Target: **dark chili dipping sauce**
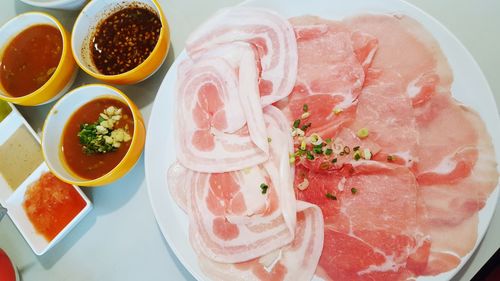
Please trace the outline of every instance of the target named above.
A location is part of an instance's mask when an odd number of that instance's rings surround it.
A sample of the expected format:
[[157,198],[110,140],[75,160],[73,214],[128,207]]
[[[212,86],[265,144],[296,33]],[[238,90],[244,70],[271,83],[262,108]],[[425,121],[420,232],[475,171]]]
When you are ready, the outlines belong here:
[[127,72],[142,63],[150,55],[157,43],[162,25],[160,19],[156,13],[146,8],[133,6],[129,6],[112,14],[98,24],[90,47],[92,59],[99,72],[106,75],[115,75]]

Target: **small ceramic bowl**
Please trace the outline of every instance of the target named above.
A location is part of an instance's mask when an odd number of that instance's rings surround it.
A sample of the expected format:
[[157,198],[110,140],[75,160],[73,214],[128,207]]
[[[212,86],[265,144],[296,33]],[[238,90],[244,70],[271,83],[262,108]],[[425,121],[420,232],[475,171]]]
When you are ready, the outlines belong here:
[[[90,1],[81,12],[76,20],[73,29],[71,41],[73,56],[80,67],[88,74],[98,79],[109,83],[118,84],[134,84],[146,79],[153,74],[163,63],[168,53],[170,36],[168,23],[159,4],[156,0],[125,0],[121,1],[111,0]],[[136,67],[124,73],[116,75],[104,75],[97,70],[92,60],[91,56],[90,43],[94,35],[97,25],[103,20],[114,12],[133,3],[149,8],[156,12],[160,19],[162,26],[157,44],[147,59]]]
[[88,0],[20,0],[23,2],[30,5],[45,8],[57,9],[70,10],[76,10],[82,7]]
[[16,16],[5,24],[0,29],[0,48],[5,48],[12,38],[30,26],[41,24],[49,24],[59,29],[61,33],[63,41],[63,47],[60,61],[54,73],[46,83],[35,91],[22,97],[14,97],[9,95],[0,84],[0,99],[8,101],[17,104],[31,106],[47,103],[56,99],[63,95],[73,83],[77,73],[77,68],[73,57],[70,50],[70,38],[68,33],[57,19],[47,14],[39,12],[30,12]]
[[[134,166],[141,154],[144,146],[145,138],[145,128],[142,116],[136,105],[124,94],[119,90],[110,86],[98,84],[91,84],[74,89],[58,101],[49,112],[44,124],[42,136],[42,151],[47,164],[52,173],[65,182],[76,185],[85,186],[99,186],[108,184],[113,182],[125,175]],[[128,105],[133,115],[134,127],[131,143],[127,152],[121,161],[110,171],[106,174],[98,178],[90,180],[81,178],[77,176],[67,168],[61,154],[61,144],[63,133],[66,123],[74,113],[82,106],[93,100],[104,97],[111,97],[119,100]]]

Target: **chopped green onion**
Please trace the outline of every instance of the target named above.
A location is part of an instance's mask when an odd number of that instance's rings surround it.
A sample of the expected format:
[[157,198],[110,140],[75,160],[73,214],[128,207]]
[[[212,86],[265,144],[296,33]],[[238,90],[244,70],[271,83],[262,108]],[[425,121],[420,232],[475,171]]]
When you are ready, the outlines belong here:
[[363,138],[364,138],[368,137],[369,133],[368,129],[366,128],[362,128],[358,130],[357,135],[358,137],[362,139]]
[[306,154],[307,159],[312,161],[312,160],[316,159],[315,158],[310,151],[307,151],[307,156]]
[[388,161],[394,161],[395,159],[395,157],[391,155],[388,155],[387,158]]
[[335,108],[334,110],[333,108],[333,113],[337,115],[341,113],[343,110],[344,109],[339,108]]
[[333,150],[329,148],[325,150],[325,155],[331,155],[333,152]]
[[308,112],[308,105],[306,104],[303,105],[303,110],[304,112]]
[[335,163],[337,162],[337,158],[335,158],[330,162]]
[[301,115],[301,119],[305,119],[309,117],[311,114],[310,112],[305,112]]
[[331,194],[332,193],[327,193],[325,194],[326,198],[327,198],[331,200],[337,200],[337,197],[336,196]]
[[266,194],[269,187],[267,184],[263,183],[260,185],[261,191],[262,194]]
[[308,123],[304,125],[300,128],[304,131],[306,131],[311,125],[311,123]]
[[356,152],[353,157],[355,158],[353,159],[357,161],[361,159],[361,155],[358,150],[357,152],[356,150]]
[[332,143],[332,139],[331,138],[327,138],[326,140],[325,138],[325,143],[327,144],[331,144]]
[[304,139],[301,143],[300,148],[302,150],[306,150],[307,144],[305,140]]
[[272,138],[268,137],[267,140],[269,144],[272,140]]
[[318,147],[317,146],[313,147],[313,149],[314,153],[319,154],[323,154],[323,151],[321,147]]
[[370,160],[372,156],[371,151],[368,149],[364,149],[364,157],[366,160]]
[[295,155],[293,154],[292,153],[289,157],[289,161],[291,164],[295,163]]
[[300,119],[298,119],[294,121],[293,126],[294,128],[298,128],[300,125]]
[[351,192],[352,194],[356,194],[357,193],[357,189],[355,188],[351,188]]
[[353,151],[358,151],[360,148],[360,146],[355,146],[354,148],[353,146]]

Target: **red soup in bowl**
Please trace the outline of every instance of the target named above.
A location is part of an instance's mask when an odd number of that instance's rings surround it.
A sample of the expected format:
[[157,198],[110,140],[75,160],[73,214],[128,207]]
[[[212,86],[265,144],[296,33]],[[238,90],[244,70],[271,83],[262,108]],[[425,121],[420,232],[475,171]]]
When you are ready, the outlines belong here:
[[130,109],[126,104],[119,100],[111,97],[105,97],[94,100],[83,105],[74,113],[66,124],[63,132],[61,152],[65,163],[71,172],[84,179],[96,179],[106,174],[116,167],[125,156],[130,146],[134,127],[133,115]]

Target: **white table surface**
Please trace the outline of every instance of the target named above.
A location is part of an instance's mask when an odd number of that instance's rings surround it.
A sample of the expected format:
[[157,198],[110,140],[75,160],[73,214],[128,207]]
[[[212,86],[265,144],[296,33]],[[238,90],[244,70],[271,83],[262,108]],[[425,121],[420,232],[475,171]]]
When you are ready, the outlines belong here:
[[[11,257],[17,266],[24,281],[37,280],[61,281],[66,280],[78,281],[117,280],[194,280],[175,257],[164,240],[156,223],[149,201],[144,173],[144,158],[142,156],[135,168],[126,177],[111,185],[99,188],[85,188],[84,192],[90,197],[94,204],[94,210],[56,246],[42,257],[35,256],[7,216],[0,224],[0,245]],[[479,1],[465,0],[410,0],[416,5],[438,19],[454,33],[466,46],[478,62],[486,76],[495,95],[497,107],[500,103],[500,81],[497,70],[500,63],[500,37],[497,30],[500,25],[500,0],[483,0]],[[157,90],[170,65],[183,48],[185,40],[190,32],[216,10],[221,7],[237,4],[241,0],[160,0],[170,25],[172,47],[166,62],[158,72],[146,81],[134,86],[121,87],[140,107],[147,122]],[[500,212],[498,207],[491,225],[481,245],[463,269],[453,280],[470,280],[486,261],[500,246]],[[13,0],[2,0],[0,6],[0,24],[4,23],[15,15],[26,11],[41,10]],[[34,108],[18,107],[36,131],[40,132],[43,120],[52,104]],[[78,13],[52,10],[43,10],[57,16],[69,30]],[[74,87],[84,83],[99,82],[80,71]]]

